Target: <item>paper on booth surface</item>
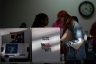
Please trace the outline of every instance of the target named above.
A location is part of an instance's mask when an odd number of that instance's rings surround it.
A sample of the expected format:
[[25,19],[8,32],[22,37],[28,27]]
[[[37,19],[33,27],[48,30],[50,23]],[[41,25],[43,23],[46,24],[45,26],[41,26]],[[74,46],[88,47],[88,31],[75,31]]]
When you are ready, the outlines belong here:
[[32,62],[60,62],[60,29],[58,28],[32,28]]

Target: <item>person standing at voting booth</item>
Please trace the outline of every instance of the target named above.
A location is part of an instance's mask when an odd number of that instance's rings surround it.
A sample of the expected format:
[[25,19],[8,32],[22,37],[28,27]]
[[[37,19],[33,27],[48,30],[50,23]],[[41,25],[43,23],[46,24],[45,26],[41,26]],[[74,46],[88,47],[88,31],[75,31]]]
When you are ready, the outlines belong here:
[[[47,14],[43,13],[38,13],[40,14],[36,15],[35,19],[31,27],[34,28],[43,28],[47,26],[48,25],[48,21],[49,19]],[[47,63],[43,63],[45,64],[49,64],[51,62]]]
[[44,13],[38,13],[40,14],[36,15],[35,19],[31,27],[46,27],[48,24],[48,15]]
[[74,60],[84,60],[86,57],[85,46],[84,39],[84,35],[82,30],[79,24],[76,20],[74,20],[72,16],[71,16],[67,13],[61,18],[63,19],[62,24],[63,22],[63,34],[61,38],[62,43],[63,42],[62,46],[66,47],[67,50],[65,55],[65,59],[67,64],[70,63],[68,64],[72,63],[71,64],[73,63],[74,64]]
[[85,48],[84,43],[84,37],[82,36],[84,36],[80,26],[76,20],[65,11],[63,10],[61,10],[57,15],[57,19],[52,25],[52,27],[60,27],[61,29],[61,47],[60,51],[61,49],[61,54],[64,53],[65,60],[68,61],[66,63],[68,64],[69,61],[69,64],[73,62],[70,62],[71,59],[72,61],[75,60],[82,60],[86,58]]
[[92,64],[92,63],[93,62],[93,64],[94,64],[96,64],[96,21],[91,25],[90,32],[89,30],[90,37],[89,37],[91,41],[92,47],[92,51],[94,56],[93,61],[90,61],[92,62],[89,64]]
[[96,55],[96,22],[94,22],[91,27],[90,32],[90,33],[92,40],[92,46],[93,46],[92,50]]

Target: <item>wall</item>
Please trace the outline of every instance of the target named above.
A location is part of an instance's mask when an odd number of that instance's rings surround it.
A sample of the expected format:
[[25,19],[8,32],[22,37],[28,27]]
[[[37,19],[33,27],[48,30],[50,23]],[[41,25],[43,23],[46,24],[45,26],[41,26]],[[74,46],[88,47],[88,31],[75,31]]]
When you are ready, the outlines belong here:
[[[94,14],[90,19],[85,19],[79,14],[78,9],[79,4],[83,1],[86,1],[84,0],[5,0],[3,5],[3,12],[4,10],[3,15],[3,21],[2,19],[3,24],[2,22],[3,26],[1,27],[17,27],[19,26],[21,22],[26,22],[29,28],[32,24],[32,21],[34,21],[35,15],[39,14],[37,13],[42,13],[42,12],[47,14],[49,17],[49,26],[51,26],[51,24],[54,20],[55,22],[57,12],[60,10],[65,9],[63,10],[69,11],[67,12],[71,15],[73,15],[77,16],[80,22],[80,23],[84,30],[89,30],[91,26],[91,25],[96,19],[95,20],[96,15],[96,11]],[[96,8],[96,0],[90,0],[95,6]]]
[[2,1],[0,0],[0,28],[2,23],[1,22],[1,15],[2,17],[1,12],[2,8],[1,10],[2,6]]

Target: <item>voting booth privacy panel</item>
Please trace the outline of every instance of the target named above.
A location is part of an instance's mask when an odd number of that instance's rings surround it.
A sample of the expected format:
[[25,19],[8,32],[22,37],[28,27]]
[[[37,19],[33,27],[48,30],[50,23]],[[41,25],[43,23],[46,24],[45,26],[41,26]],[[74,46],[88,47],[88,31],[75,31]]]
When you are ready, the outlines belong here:
[[35,63],[33,62],[38,63],[50,63],[48,62],[52,63],[56,62],[60,62],[60,29],[58,28],[32,28],[32,62]]
[[[11,58],[27,58],[28,57],[28,53],[27,48],[28,48],[31,41],[31,36],[32,38],[31,34],[31,30],[26,28],[6,28],[4,29],[0,29],[0,46],[1,44],[0,49],[1,49],[0,52],[2,55],[3,56],[8,55],[10,59]],[[14,39],[13,37],[14,35]]]

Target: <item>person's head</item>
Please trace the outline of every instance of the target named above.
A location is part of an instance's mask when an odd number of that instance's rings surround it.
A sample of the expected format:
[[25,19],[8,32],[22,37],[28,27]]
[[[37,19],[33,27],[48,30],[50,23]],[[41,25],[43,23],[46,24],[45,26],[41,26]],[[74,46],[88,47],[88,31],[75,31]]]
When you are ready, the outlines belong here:
[[77,17],[75,16],[71,16],[73,17],[73,21],[74,20],[78,22],[79,22]]
[[72,15],[71,17],[65,10],[63,10],[59,11],[59,13],[57,15],[58,20],[60,20],[64,25],[65,26],[67,24],[71,23],[72,19]]
[[66,16],[67,15],[69,14],[64,10],[62,10],[58,12],[57,17],[58,20],[63,21],[63,20]]
[[26,23],[24,22],[22,22],[20,26],[20,28],[26,28]]
[[73,21],[73,17],[66,12],[67,11],[62,10],[58,13],[57,17],[59,20],[59,22],[62,22],[63,26],[63,33],[65,33],[65,32],[69,26],[70,26]]
[[33,23],[32,27],[44,27],[48,25],[48,16],[46,14],[42,13],[41,13],[37,15],[36,15],[35,19]]

